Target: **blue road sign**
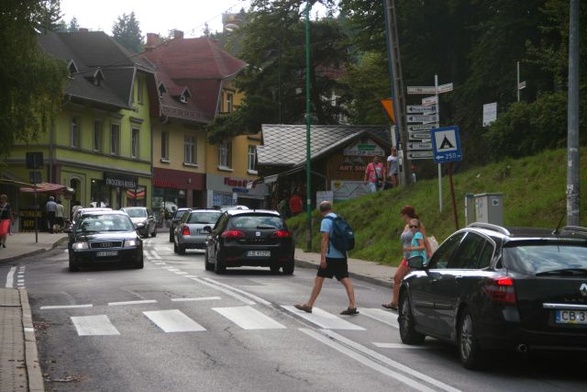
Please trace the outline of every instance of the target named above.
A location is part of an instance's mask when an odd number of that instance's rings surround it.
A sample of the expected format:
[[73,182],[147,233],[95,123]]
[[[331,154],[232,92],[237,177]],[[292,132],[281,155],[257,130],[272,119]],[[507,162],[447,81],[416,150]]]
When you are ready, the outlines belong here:
[[435,128],[431,130],[432,145],[433,151],[433,156],[435,163],[442,163],[460,161],[462,160],[462,154],[459,135],[459,126],[450,126],[446,127]]

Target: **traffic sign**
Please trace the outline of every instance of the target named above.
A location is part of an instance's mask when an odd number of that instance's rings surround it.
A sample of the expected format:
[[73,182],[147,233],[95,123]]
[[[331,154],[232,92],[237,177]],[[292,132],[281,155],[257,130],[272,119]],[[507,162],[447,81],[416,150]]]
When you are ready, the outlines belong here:
[[408,115],[407,117],[407,121],[411,123],[418,122],[427,123],[431,123],[438,122],[438,115],[434,114],[430,115]]
[[419,131],[421,132],[409,132],[408,135],[408,140],[410,141],[431,142],[431,137],[429,132],[423,132]]
[[416,113],[431,114],[435,114],[436,112],[436,106],[434,105],[427,106],[421,105],[408,105],[406,108],[406,112],[409,113]]
[[424,159],[429,159],[433,158],[433,152],[431,151],[408,151],[407,154],[409,160]]
[[422,98],[422,105],[425,106],[431,106],[437,104],[437,102],[438,100],[436,95],[433,95],[433,96]]
[[408,86],[407,89],[407,93],[412,95],[414,94],[427,95],[432,94],[436,94],[436,87],[434,86]]
[[447,84],[439,85],[437,89],[437,94],[439,94],[452,91],[453,89],[453,83],[445,83]]
[[414,125],[408,125],[407,127],[408,131],[429,131],[435,127],[435,124],[416,124]]
[[459,126],[450,126],[448,127],[435,128],[431,130],[433,153],[434,161],[439,164],[448,162],[461,161],[462,157],[459,134]]
[[409,142],[408,141],[407,146],[408,151],[420,150],[431,151],[432,149],[432,143],[430,142]]

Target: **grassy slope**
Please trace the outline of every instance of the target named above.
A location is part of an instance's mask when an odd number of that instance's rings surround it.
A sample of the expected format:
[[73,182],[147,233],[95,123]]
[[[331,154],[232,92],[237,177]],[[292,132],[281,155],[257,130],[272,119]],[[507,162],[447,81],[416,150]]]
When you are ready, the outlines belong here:
[[[464,201],[466,193],[503,193],[503,210],[505,226],[556,227],[561,219],[566,223],[567,150],[561,149],[522,159],[505,161],[452,175],[459,229],[465,226]],[[403,225],[399,212],[402,206],[409,204],[415,207],[427,230],[428,235],[434,235],[440,243],[457,228],[448,175],[442,178],[443,203],[441,213],[439,203],[438,178],[420,181],[410,186],[393,189],[342,202],[335,203],[334,210],[344,216],[355,229],[357,238],[356,248],[350,253],[350,257],[379,262],[396,266],[400,260],[401,248],[399,238]],[[298,247],[306,250],[306,213],[288,220],[289,227],[295,232]],[[312,251],[319,251],[319,213],[313,212]],[[583,154],[581,158],[581,173],[580,193],[587,191],[587,157]],[[581,194],[581,225],[587,226],[585,211],[587,207],[587,197]]]

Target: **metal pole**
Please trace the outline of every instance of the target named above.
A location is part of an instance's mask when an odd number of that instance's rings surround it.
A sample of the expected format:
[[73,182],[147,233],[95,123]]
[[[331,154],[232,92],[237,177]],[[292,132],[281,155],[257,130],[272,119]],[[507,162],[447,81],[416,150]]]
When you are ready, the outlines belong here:
[[518,60],[517,65],[517,82],[516,86],[517,94],[517,102],[520,102],[520,64]]
[[[442,202],[443,198],[442,193],[442,167],[440,163],[437,164],[438,172],[438,178],[439,200],[439,212],[442,212],[443,208],[442,207]],[[438,84],[438,76],[436,73],[435,78],[435,85],[436,107],[436,112],[437,116],[436,127],[437,129],[440,125],[440,107],[439,103]]]
[[307,220],[307,235],[306,250],[311,252],[312,238],[312,212],[311,199],[312,194],[311,189],[311,87],[310,78],[311,74],[310,69],[311,64],[310,55],[310,10],[312,6],[309,0],[306,1],[305,18],[305,44],[306,66],[306,198]]
[[579,136],[579,61],[579,0],[570,0],[569,50],[568,106],[568,150],[567,191],[567,225],[580,225],[580,177]]

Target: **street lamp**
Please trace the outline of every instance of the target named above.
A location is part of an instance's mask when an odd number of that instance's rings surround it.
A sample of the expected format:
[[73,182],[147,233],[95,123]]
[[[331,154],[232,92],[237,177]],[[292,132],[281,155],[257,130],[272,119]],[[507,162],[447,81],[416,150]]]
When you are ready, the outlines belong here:
[[312,211],[311,202],[312,198],[311,187],[311,96],[310,91],[311,87],[310,78],[310,68],[311,64],[310,59],[310,22],[309,17],[312,4],[309,0],[306,1],[305,16],[305,44],[306,66],[306,198],[307,220],[307,239],[306,250],[311,252],[312,238]]

